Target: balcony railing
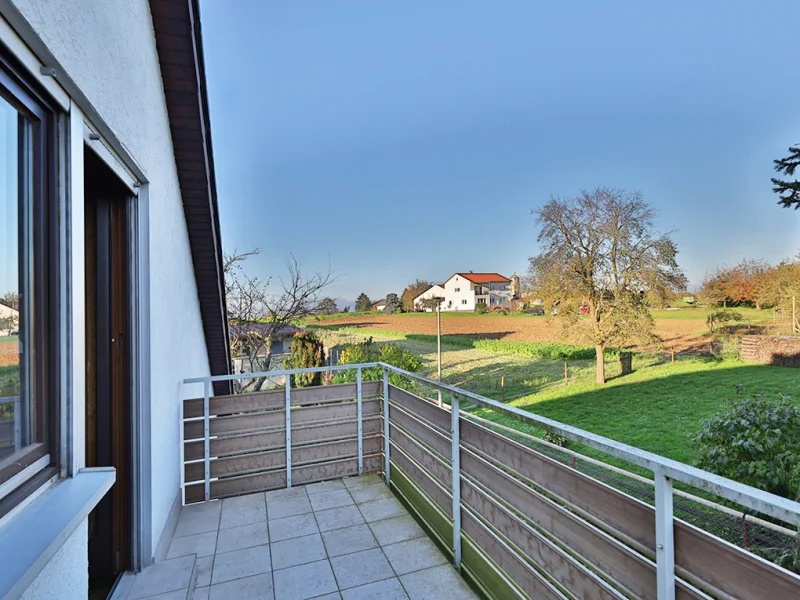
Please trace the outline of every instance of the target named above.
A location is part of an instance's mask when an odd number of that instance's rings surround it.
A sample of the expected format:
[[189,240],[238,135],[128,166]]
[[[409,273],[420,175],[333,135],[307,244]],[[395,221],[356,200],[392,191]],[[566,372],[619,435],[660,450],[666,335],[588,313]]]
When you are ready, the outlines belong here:
[[[186,379],[184,385],[202,385],[203,395],[183,401],[183,489],[186,504],[366,473],[380,473],[388,487],[411,508],[461,572],[489,597],[604,598],[713,598],[800,598],[800,576],[710,533],[701,520],[676,519],[673,500],[690,495],[684,490],[673,490],[673,483],[759,515],[757,520],[785,532],[800,526],[800,504],[677,462],[388,365],[372,363],[287,371]],[[652,473],[653,506],[608,484],[544,453],[544,445],[528,444],[525,436],[491,422],[497,415],[509,416],[579,443]],[[284,389],[232,396],[210,397],[211,381],[278,376],[286,378]],[[303,388],[293,388],[290,376],[314,372],[344,373],[355,382]],[[445,406],[427,400],[439,391],[444,394]]]

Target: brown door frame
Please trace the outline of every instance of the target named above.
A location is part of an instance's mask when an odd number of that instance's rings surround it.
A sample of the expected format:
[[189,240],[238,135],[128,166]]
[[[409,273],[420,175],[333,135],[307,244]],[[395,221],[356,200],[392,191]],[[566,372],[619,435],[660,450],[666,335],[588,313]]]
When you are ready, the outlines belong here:
[[87,326],[91,327],[92,340],[87,339],[87,363],[90,367],[87,373],[87,467],[90,459],[98,466],[115,466],[118,480],[110,492],[96,507],[90,542],[90,579],[107,580],[133,567],[133,476],[132,439],[134,434],[131,360],[132,304],[130,299],[131,277],[134,271],[129,250],[132,230],[130,220],[134,211],[129,210],[130,196],[116,178],[95,160],[89,159],[92,169],[92,184],[86,189],[87,258],[87,297],[87,308],[95,314],[87,314]]

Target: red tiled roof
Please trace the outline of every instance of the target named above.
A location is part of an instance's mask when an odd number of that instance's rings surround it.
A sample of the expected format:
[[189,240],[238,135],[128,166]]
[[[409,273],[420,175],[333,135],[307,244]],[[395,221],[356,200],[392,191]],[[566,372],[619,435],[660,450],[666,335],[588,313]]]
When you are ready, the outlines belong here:
[[465,278],[473,283],[480,284],[500,282],[510,282],[510,279],[497,273],[456,273],[456,274]]

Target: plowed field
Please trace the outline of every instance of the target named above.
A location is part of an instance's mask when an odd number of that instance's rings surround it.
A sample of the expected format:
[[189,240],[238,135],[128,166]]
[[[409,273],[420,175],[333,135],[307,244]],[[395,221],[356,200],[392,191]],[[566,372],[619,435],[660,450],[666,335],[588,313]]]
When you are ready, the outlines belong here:
[[[442,332],[446,335],[461,335],[515,341],[562,341],[562,320],[558,318],[504,315],[455,315],[442,313]],[[408,334],[436,334],[436,318],[434,314],[424,314],[384,315],[376,313],[372,314],[321,320],[316,324],[328,326],[340,326],[386,330]],[[679,351],[694,351],[707,349],[710,341],[703,320],[696,319],[656,319],[656,334],[663,340],[664,348]]]

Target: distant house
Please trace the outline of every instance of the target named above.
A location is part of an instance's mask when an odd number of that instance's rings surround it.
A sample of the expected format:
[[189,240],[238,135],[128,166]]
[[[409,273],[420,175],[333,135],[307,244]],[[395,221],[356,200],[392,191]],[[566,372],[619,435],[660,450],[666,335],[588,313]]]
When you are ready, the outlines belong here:
[[445,290],[442,285],[436,284],[425,291],[414,299],[414,309],[427,312],[431,312],[435,309],[429,306],[425,306],[425,300],[429,300],[436,297],[444,298],[445,294]]
[[19,311],[16,309],[0,303],[0,336],[12,335],[19,327]]
[[386,304],[386,298],[382,299],[372,303],[370,307],[371,312],[372,311],[376,311],[381,312],[385,310]]
[[456,273],[441,285],[434,286],[415,299],[415,305],[424,299],[436,296],[444,298],[441,307],[441,311],[474,311],[479,304],[486,304],[490,310],[494,308],[509,308],[513,295],[511,287],[512,280],[498,273],[469,273]]

